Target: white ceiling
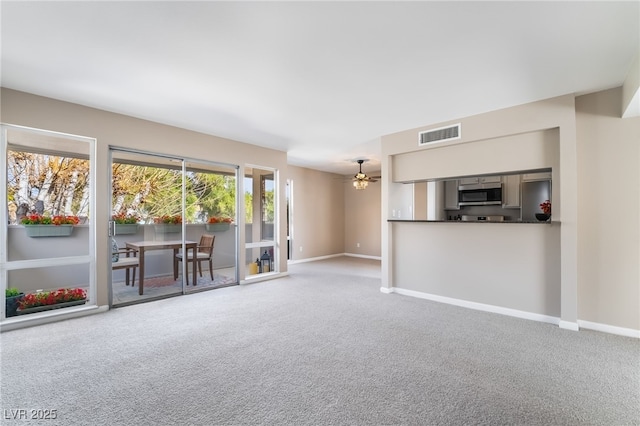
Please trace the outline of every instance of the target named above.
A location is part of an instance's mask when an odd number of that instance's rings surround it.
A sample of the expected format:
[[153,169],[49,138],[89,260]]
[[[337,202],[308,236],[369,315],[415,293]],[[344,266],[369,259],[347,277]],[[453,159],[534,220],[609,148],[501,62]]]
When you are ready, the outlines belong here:
[[292,164],[349,175],[357,170],[356,158],[367,158],[363,171],[379,170],[381,135],[570,93],[582,94],[621,85],[640,49],[639,2],[295,2],[13,2],[1,1],[2,68],[0,77],[2,86],[286,151]]

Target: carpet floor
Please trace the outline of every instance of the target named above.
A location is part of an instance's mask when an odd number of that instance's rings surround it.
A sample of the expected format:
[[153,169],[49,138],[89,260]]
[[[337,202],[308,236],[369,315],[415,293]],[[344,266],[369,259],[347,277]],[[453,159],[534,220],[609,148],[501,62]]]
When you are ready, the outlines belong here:
[[[380,293],[380,262],[363,259],[338,258],[289,266],[290,276],[248,285],[240,285],[115,309],[105,313],[0,334],[0,404],[3,410],[3,424],[94,425],[640,425],[640,340],[590,331],[573,332],[550,325],[393,294]],[[24,409],[27,416],[55,409],[55,419],[36,421],[10,417]]]

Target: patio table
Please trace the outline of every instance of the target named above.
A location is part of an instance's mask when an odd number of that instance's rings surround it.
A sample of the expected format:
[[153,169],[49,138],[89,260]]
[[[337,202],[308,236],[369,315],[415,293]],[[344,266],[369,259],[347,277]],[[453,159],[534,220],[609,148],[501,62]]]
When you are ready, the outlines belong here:
[[[139,295],[143,295],[144,287],[145,253],[146,251],[153,250],[172,249],[174,258],[180,248],[182,248],[182,240],[170,240],[168,241],[148,241],[126,242],[126,247],[138,250],[139,254]],[[196,262],[195,264],[196,257],[197,242],[193,241],[185,241],[186,250],[192,250],[193,252],[191,257],[193,276],[193,284],[197,283]],[[174,278],[177,276],[176,263],[174,259]]]

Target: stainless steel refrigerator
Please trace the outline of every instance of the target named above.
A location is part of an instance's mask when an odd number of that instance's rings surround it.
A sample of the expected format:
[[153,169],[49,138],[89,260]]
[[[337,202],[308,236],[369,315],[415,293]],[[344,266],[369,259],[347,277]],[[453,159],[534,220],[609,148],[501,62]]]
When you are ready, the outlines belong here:
[[535,221],[537,220],[535,216],[536,213],[543,213],[543,212],[539,205],[546,200],[551,200],[551,181],[547,180],[541,181],[523,182],[521,185],[521,211],[522,221]]

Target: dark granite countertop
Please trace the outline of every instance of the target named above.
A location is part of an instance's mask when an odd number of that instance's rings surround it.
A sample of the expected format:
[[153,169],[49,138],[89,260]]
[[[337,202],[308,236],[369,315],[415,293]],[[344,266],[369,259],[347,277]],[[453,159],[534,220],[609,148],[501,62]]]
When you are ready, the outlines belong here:
[[516,221],[512,220],[498,221],[472,221],[450,220],[412,220],[392,219],[388,219],[387,222],[408,223],[460,223],[469,224],[476,223],[507,224],[538,224],[542,225],[549,224],[554,224],[561,223],[558,221],[547,221],[543,222],[539,221]]

